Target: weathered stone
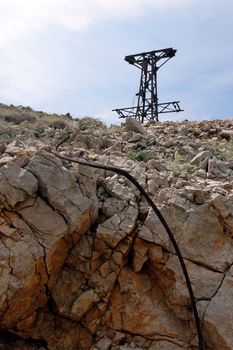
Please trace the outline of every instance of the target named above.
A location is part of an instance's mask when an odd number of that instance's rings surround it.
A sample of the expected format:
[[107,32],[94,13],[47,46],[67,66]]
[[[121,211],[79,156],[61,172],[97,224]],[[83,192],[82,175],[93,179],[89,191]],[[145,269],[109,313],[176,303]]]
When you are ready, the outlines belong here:
[[117,175],[115,175],[111,177],[108,177],[101,183],[104,187],[108,194],[118,199],[126,201],[129,201],[135,198],[135,195],[132,189],[125,184],[125,181],[124,183],[120,183]]
[[112,343],[110,339],[106,338],[102,338],[101,340],[96,343],[96,345],[97,349],[102,350],[110,350],[111,348]]
[[133,133],[133,136],[127,141],[130,143],[138,142],[138,141],[142,140],[143,136],[139,133]]
[[90,309],[94,304],[94,303],[98,301],[99,299],[98,295],[95,293],[93,289],[89,289],[89,290],[84,291],[74,302],[71,309],[71,315],[72,319],[76,320],[80,320],[84,315],[86,312],[90,310]]
[[179,350],[184,349],[184,347],[177,344],[172,341],[161,340],[153,343],[149,348],[149,350]]
[[[184,257],[205,265],[206,266],[220,271],[224,271],[226,267],[230,264],[233,258],[232,247],[232,240],[223,233],[223,227],[217,216],[210,210],[208,204],[203,204],[202,206],[190,205],[189,211],[185,211],[183,208],[179,208],[173,205],[161,209],[163,215],[176,238]],[[139,237],[160,245],[170,251],[174,251],[165,229],[155,214],[150,210],[146,220],[145,219],[146,230],[142,227],[139,232]]]
[[4,154],[0,159],[0,167],[4,166],[4,165],[8,164],[14,160],[14,157],[7,155]]
[[[167,305],[173,310],[176,310],[176,313],[180,318],[187,319],[188,315],[187,308],[190,303],[188,290],[179,261],[177,256],[170,256],[163,266],[162,264],[158,265],[158,256],[153,259],[150,255],[150,263],[153,268],[153,272],[158,280],[158,282],[165,296]],[[195,297],[198,300],[206,299],[210,300],[215,294],[221,284],[223,277],[221,273],[211,271],[202,266],[197,265],[189,261],[185,261],[185,264],[190,277]]]
[[112,247],[116,247],[121,240],[131,233],[135,227],[136,222],[138,214],[138,209],[133,206],[129,206],[124,209],[120,212],[107,220],[102,224],[98,226],[97,233],[97,237],[103,239],[106,243]]
[[214,207],[219,213],[222,218],[225,219],[231,215],[231,211],[227,204],[226,198],[220,194],[216,194],[212,196],[212,204]]
[[209,176],[211,175],[214,177],[224,178],[228,178],[231,174],[232,176],[232,171],[229,167],[228,169],[227,163],[226,165],[225,162],[220,161],[215,158],[208,160],[208,170]]
[[208,204],[205,204],[201,206],[192,207],[189,215],[183,226],[183,227],[179,235],[178,242],[180,244],[184,257],[190,258],[194,261],[199,262],[211,268],[222,271],[229,265],[232,260],[232,242],[223,233],[223,228],[218,218],[210,211]]
[[[7,220],[6,224],[11,225],[15,228],[15,232],[9,237],[3,237],[1,233],[0,248],[0,266],[1,270],[0,285],[0,296],[1,327],[6,328],[12,328],[18,326],[23,319],[25,324],[28,328],[28,324],[24,320],[29,319],[29,325],[33,322],[38,307],[43,307],[47,300],[45,285],[48,279],[43,259],[44,255],[43,249],[33,235],[30,229],[16,214],[9,212],[5,212]],[[23,231],[21,230],[27,228]]]
[[196,165],[200,163],[206,159],[206,158],[208,159],[212,158],[212,155],[210,151],[203,151],[199,153],[190,161],[191,166],[192,165]]
[[139,239],[137,239],[135,240],[134,249],[133,265],[133,269],[135,272],[139,272],[141,271],[144,264],[148,259],[149,257],[149,245],[145,242]]
[[108,148],[104,150],[104,154],[110,154],[114,152],[122,152],[123,146],[122,142],[117,142],[115,143],[111,146]]
[[56,311],[63,316],[71,318],[71,307],[82,291],[81,287],[85,284],[85,277],[81,272],[77,271],[73,268],[65,267],[60,274],[56,283],[52,291],[52,296],[56,306]]
[[232,312],[233,308],[233,269],[225,278],[221,286],[217,292],[210,301],[205,312],[204,317],[204,333],[206,340],[210,347],[214,349],[218,349],[229,350],[233,348],[233,339],[232,326],[233,316]]
[[96,209],[96,203],[83,196],[74,176],[71,172],[61,167],[60,161],[54,156],[48,153],[42,152],[34,156],[28,164],[26,168],[37,177],[40,190],[53,208],[63,215],[70,225],[70,231],[77,231],[81,233],[86,230],[91,222],[93,213]]
[[12,156],[16,155],[21,152],[22,148],[25,146],[22,141],[17,140],[13,140],[12,142],[8,144],[6,149],[5,152],[6,153]]
[[184,198],[180,196],[173,196],[169,199],[168,204],[169,204],[174,207],[178,209],[180,209],[184,211],[189,211],[189,202]]
[[0,144],[0,155],[1,155],[5,152],[6,148],[7,147],[3,144]]
[[229,141],[232,139],[233,135],[233,130],[221,130],[221,132],[219,134],[220,137],[225,139]]
[[134,131],[134,132],[142,134],[146,134],[146,132],[142,125],[135,119],[133,118],[126,118],[125,121],[125,126],[128,131]]
[[117,199],[118,198],[113,198],[109,197],[111,198],[105,198],[104,202],[101,208],[103,212],[104,215],[109,218],[123,210],[126,204],[125,201]]
[[23,201],[29,196],[36,192],[38,187],[38,182],[36,178],[32,174],[13,163],[11,163],[3,167],[0,172],[0,194],[5,197],[8,204],[13,207],[19,202]]
[[166,171],[167,170],[166,166],[157,160],[153,159],[152,159],[148,161],[148,166],[149,168],[153,168],[157,170],[158,172],[162,171]]
[[163,334],[164,336],[168,335],[179,340],[186,342],[190,336],[188,328],[181,321],[176,318],[172,312],[169,312],[163,301],[163,296],[159,288],[153,285],[147,274],[139,274],[132,272],[129,268],[124,268],[119,275],[119,285],[115,289],[111,299],[110,309],[107,315],[107,325],[118,330],[140,335],[147,338],[156,339],[156,335]]
[[[69,120],[70,125],[61,130],[45,126],[42,118],[37,115],[36,128],[44,127],[44,131],[34,131],[25,128],[26,124],[10,125],[2,119],[0,139],[4,142],[3,152],[0,162],[0,305],[1,326],[0,342],[4,350],[17,349],[33,350],[39,347],[51,350],[60,350],[145,349],[198,349],[198,343],[189,297],[178,259],[165,229],[136,189],[128,180],[111,171],[97,170],[57,159],[52,150],[69,132],[73,132],[71,138],[59,147],[60,152],[74,158],[83,157],[125,169],[138,180],[159,207],[178,243],[190,276],[200,316],[204,321],[204,336],[209,350],[232,349],[232,309],[231,295],[233,251],[233,174],[232,147],[229,134],[221,135],[221,131],[232,132],[232,121],[162,122],[155,125],[140,126],[142,132],[126,131],[121,126],[101,127],[90,120]],[[17,107],[17,113],[21,112],[23,107]],[[31,139],[39,136],[39,140]]]

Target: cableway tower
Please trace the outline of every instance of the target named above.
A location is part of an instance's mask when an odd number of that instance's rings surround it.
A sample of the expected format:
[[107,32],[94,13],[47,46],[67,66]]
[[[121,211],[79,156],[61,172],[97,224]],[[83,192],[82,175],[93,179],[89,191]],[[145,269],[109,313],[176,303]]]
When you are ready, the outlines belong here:
[[165,49],[157,50],[131,55],[125,57],[125,61],[135,66],[141,70],[141,75],[140,79],[139,90],[136,94],[137,98],[137,105],[132,107],[122,108],[112,110],[117,112],[120,118],[131,117],[136,118],[141,124],[146,120],[154,120],[158,121],[159,114],[166,113],[175,112],[179,112],[183,111],[179,106],[180,101],[176,101],[161,103],[158,102],[157,85],[157,71],[170,59],[175,56],[176,50],[172,48],[167,48]]

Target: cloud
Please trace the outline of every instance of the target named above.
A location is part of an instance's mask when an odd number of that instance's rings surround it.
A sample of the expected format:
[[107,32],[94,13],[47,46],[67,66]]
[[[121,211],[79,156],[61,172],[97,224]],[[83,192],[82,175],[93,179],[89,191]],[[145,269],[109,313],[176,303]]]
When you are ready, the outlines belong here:
[[[31,104],[41,96],[43,90],[46,97],[53,94],[51,91],[58,89],[59,81],[56,76],[55,67],[63,66],[62,59],[66,62],[68,58],[65,52],[59,52],[59,58],[49,47],[45,48],[43,41],[48,41],[49,31],[51,36],[50,41],[57,40],[53,37],[59,37],[59,31],[63,33],[84,33],[98,23],[105,21],[115,21],[142,15],[151,9],[163,10],[168,7],[174,7],[183,5],[191,2],[194,0],[82,0],[0,0],[0,46],[2,54],[2,63],[0,67],[1,85],[0,83],[1,98],[6,99],[13,100],[21,103],[22,99],[29,100]],[[58,72],[65,79],[65,73]]]
[[92,24],[98,21],[105,20],[123,19],[124,18],[142,14],[151,9],[160,11],[164,9],[185,6],[192,4],[194,0],[103,0],[39,0],[1,0],[0,5],[0,45],[6,44],[10,40],[16,40],[22,37],[29,37],[35,32],[42,31],[48,26],[57,26],[62,27],[68,30],[78,31],[87,29]]
[[216,95],[229,95],[232,102],[232,74],[231,65],[232,49],[229,44],[232,34],[232,0],[194,0],[0,0],[0,44],[1,54],[0,77],[0,96],[5,103],[26,104],[36,108],[62,112],[68,110],[83,114],[102,115],[103,120],[112,121],[114,117],[110,106],[130,106],[138,79],[137,72],[125,65],[123,58],[125,54],[163,47],[175,46],[179,51],[173,67],[170,63],[159,75],[159,95],[163,101],[175,97],[187,102],[184,110],[190,110],[190,114],[208,107],[209,103],[208,96],[213,100],[216,106],[220,104]]

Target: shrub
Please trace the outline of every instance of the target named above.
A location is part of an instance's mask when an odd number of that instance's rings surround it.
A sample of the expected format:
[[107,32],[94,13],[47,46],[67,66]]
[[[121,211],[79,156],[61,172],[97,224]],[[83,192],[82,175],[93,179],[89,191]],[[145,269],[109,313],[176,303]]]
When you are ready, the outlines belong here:
[[64,129],[67,125],[65,121],[63,120],[56,119],[58,120],[51,121],[49,124],[49,126],[54,128],[55,129]]
[[146,154],[140,151],[141,152],[130,151],[126,154],[127,156],[127,157],[134,160],[148,162],[149,158]]
[[106,127],[104,123],[100,120],[96,118],[88,117],[83,117],[82,119],[78,119],[77,121],[79,130],[83,131],[88,130],[94,130],[100,128]]
[[36,121],[36,117],[28,113],[12,113],[14,114],[10,114],[4,117],[5,121],[13,123],[17,125],[18,125],[25,121],[32,123]]

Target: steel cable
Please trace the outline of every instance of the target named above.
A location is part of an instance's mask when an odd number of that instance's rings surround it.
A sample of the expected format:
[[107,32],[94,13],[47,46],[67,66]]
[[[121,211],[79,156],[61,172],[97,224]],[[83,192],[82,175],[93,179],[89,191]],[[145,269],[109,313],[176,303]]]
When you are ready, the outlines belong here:
[[59,158],[67,161],[77,163],[86,166],[105,170],[114,172],[121,175],[125,177],[138,189],[141,194],[152,208],[164,227],[169,237],[176,252],[184,275],[187,287],[189,293],[191,306],[193,311],[194,317],[197,333],[199,345],[199,350],[206,350],[204,340],[202,333],[201,324],[198,314],[195,297],[193,291],[191,283],[183,257],[174,236],[171,231],[166,221],[158,208],[149,195],[133,176],[126,171],[120,168],[100,163],[93,161],[88,161],[81,159],[75,159],[62,155],[57,152],[58,147],[70,137],[68,136],[62,141],[57,145],[56,150],[52,153]]

